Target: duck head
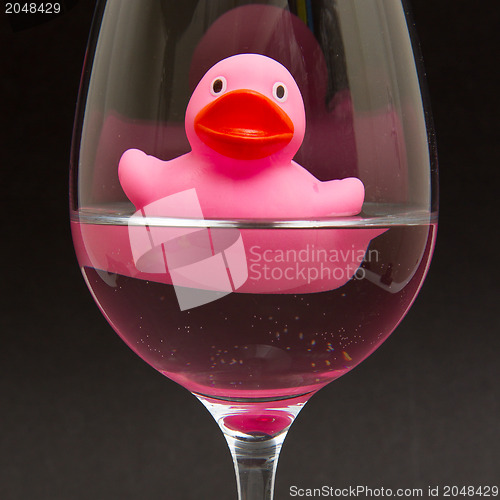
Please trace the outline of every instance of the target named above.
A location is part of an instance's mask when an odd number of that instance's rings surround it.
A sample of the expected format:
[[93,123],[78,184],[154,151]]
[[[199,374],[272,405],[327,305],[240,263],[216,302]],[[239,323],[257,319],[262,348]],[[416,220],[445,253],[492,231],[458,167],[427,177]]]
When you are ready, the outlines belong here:
[[305,113],[303,101],[298,86],[286,68],[274,60],[265,56],[254,54],[240,54],[220,61],[207,72],[194,91],[187,108],[185,124],[187,136],[194,153],[215,156],[220,161],[230,159],[233,166],[239,161],[244,162],[247,167],[267,164],[271,161],[290,161],[299,149],[305,133]]

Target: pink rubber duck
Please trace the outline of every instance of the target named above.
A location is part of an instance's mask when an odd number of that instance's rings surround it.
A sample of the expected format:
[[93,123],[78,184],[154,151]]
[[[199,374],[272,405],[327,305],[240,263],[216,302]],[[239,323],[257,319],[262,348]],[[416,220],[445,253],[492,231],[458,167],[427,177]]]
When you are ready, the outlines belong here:
[[357,177],[322,182],[293,160],[304,138],[306,123],[304,105],[298,86],[286,68],[270,57],[253,54],[241,54],[219,61],[203,77],[193,93],[186,112],[185,128],[192,151],[166,162],[135,149],[126,150],[119,163],[118,174],[124,192],[136,207],[136,213],[130,217],[128,226],[80,225],[73,230],[81,265],[136,278],[174,285],[181,310],[189,309],[219,299],[229,293],[314,293],[339,288],[353,278],[363,260],[370,241],[384,232],[383,228],[355,229],[351,228],[317,229],[226,229],[211,227],[172,227],[146,223],[149,217],[176,217],[198,219],[313,219],[331,216],[350,216],[360,213],[364,198],[364,186]]
[[[205,218],[309,218],[356,215],[360,212],[364,199],[364,186],[358,178],[348,178],[340,180],[320,181],[293,160],[304,138],[306,124],[303,100],[297,84],[286,68],[271,58],[255,54],[239,54],[220,61],[207,72],[194,91],[186,111],[185,128],[192,151],[170,161],[163,161],[136,149],[126,151],[119,162],[119,177],[122,188],[138,210],[160,199],[194,188]],[[183,207],[179,206],[176,213],[161,214],[165,216],[183,216]]]

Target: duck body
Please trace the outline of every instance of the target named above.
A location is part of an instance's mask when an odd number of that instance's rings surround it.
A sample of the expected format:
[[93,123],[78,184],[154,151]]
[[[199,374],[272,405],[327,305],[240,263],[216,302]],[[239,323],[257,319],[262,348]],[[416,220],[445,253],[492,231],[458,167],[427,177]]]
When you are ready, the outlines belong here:
[[[364,189],[360,180],[353,178],[321,182],[294,161],[253,171],[251,175],[230,176],[215,168],[211,158],[201,157],[191,152],[170,161],[163,161],[137,150],[128,150],[122,157],[120,164],[120,175],[122,186],[129,198],[138,210],[155,201],[183,191],[195,188],[205,218],[311,218],[332,215],[340,216],[357,214],[361,209],[364,196]],[[179,213],[166,215],[182,216],[182,207],[179,207]]]

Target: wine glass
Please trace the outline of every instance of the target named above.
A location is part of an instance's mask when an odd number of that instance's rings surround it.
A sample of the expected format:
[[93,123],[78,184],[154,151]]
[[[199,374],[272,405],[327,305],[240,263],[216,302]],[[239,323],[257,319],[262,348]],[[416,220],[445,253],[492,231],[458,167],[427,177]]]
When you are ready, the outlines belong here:
[[175,2],[171,0],[98,1],[85,63],[76,118],[71,166],[71,223],[76,252],[86,283],[106,319],[129,347],[154,368],[191,391],[205,405],[222,429],[233,456],[240,499],[272,499],[278,456],[285,436],[299,411],[316,391],[354,368],[386,339],[409,309],[426,275],[435,241],[437,212],[435,148],[406,5],[397,0],[254,1],[220,0]]

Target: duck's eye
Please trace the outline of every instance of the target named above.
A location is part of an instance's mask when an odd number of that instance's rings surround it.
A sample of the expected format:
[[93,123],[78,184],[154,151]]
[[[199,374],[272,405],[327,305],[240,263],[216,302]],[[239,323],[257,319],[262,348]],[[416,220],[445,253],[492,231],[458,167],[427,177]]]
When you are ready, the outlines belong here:
[[273,94],[274,98],[280,102],[284,102],[287,100],[288,96],[288,91],[286,85],[281,82],[278,82],[274,84],[273,89]]
[[214,96],[218,95],[222,93],[226,90],[227,86],[227,82],[225,78],[221,76],[219,76],[212,81],[210,89],[211,92]]

